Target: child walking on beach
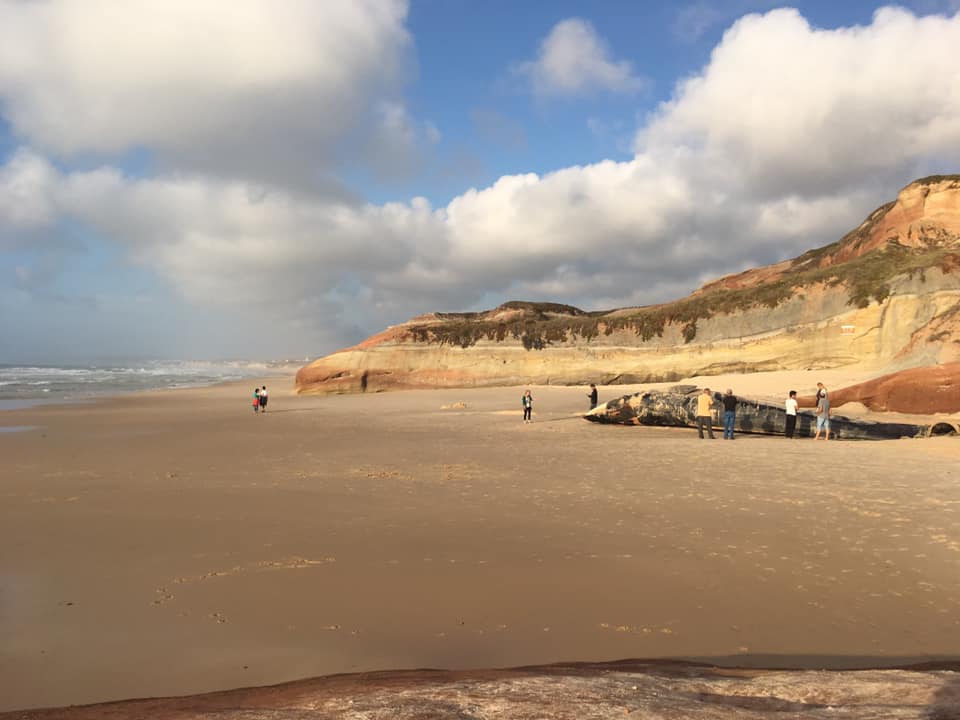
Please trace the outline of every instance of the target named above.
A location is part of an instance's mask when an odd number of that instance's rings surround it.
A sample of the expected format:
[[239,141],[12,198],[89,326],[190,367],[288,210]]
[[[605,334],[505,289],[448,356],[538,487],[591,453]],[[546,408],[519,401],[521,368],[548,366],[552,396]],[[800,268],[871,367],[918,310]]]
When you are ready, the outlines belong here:
[[532,395],[530,390],[526,390],[522,397],[523,419],[523,423],[532,423],[532,401],[533,403]]
[[785,431],[785,437],[789,439],[793,439],[797,422],[798,402],[796,398],[797,394],[796,390],[790,390],[785,405],[786,422]]
[[263,414],[266,412],[268,399],[268,393],[265,384],[261,389],[259,393],[259,400],[260,410]]
[[260,391],[259,387],[255,387],[253,395],[253,410],[255,414],[259,411],[260,403]]

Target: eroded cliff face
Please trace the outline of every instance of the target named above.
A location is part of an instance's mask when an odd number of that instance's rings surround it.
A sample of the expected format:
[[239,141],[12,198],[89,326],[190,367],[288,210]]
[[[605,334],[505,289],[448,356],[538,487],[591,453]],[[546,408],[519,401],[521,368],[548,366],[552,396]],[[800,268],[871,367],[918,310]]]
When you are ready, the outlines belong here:
[[527,384],[636,383],[674,380],[695,375],[775,370],[834,368],[853,365],[884,370],[960,361],[960,176],[939,176],[914,182],[839,241],[792,260],[718,279],[683,299],[662,305],[589,313],[561,304],[512,302],[483,313],[432,314],[421,316],[305,366],[297,373],[296,390],[301,393],[367,392],[407,388],[497,386]]

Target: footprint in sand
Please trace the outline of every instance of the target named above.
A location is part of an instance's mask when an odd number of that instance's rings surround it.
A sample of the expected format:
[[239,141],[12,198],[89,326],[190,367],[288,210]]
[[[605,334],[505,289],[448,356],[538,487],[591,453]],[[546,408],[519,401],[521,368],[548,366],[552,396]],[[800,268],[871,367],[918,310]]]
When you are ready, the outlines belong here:
[[156,589],[158,597],[153,600],[151,604],[159,606],[164,604],[173,600],[175,596],[164,587],[160,587]]

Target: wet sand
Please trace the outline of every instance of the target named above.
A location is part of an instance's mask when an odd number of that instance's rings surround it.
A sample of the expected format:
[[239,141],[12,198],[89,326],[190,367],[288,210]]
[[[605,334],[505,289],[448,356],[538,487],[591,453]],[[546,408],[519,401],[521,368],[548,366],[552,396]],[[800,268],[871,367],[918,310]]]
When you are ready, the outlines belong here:
[[[535,388],[535,423],[520,423],[519,389],[453,390],[307,398],[287,397],[274,377],[268,414],[253,416],[246,385],[146,394],[91,405],[35,408],[0,414],[0,425],[37,428],[0,434],[0,710],[210,691],[341,672],[426,667],[465,669],[632,657],[706,658],[750,666],[842,667],[892,665],[960,655],[960,438],[830,443],[742,435],[734,442],[698,440],[693,430],[599,426],[577,417],[586,406],[585,388]],[[601,389],[601,401],[632,388]],[[465,409],[440,409],[462,401]]]

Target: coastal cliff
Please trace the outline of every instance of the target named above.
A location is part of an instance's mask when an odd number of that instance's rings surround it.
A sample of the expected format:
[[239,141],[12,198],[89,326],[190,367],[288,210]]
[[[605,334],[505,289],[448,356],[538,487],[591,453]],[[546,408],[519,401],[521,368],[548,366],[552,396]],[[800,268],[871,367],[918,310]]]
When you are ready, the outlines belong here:
[[913,182],[839,241],[783,262],[720,278],[682,299],[659,305],[590,312],[557,303],[508,302],[490,311],[470,313],[435,313],[419,316],[300,368],[296,378],[296,393],[369,392],[410,388],[502,386],[524,384],[639,383],[677,380],[695,375],[858,366],[881,372],[960,361],[960,175],[929,177]]

